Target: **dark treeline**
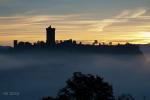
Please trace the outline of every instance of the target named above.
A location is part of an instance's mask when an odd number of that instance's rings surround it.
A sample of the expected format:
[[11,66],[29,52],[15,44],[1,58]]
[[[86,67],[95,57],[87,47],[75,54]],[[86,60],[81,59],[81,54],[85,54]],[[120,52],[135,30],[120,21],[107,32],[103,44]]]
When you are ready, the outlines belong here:
[[142,54],[142,52],[140,50],[139,46],[130,44],[122,45],[81,45],[83,44],[79,45],[70,43],[71,44],[57,44],[57,45],[52,47],[42,46],[30,47],[30,46],[28,47],[24,46],[18,47],[12,50],[15,51],[30,51],[28,50],[32,51],[30,50],[35,51],[43,50],[56,51],[64,51],[71,52],[69,51],[74,52],[89,52],[87,53],[91,52],[96,53],[113,54]]

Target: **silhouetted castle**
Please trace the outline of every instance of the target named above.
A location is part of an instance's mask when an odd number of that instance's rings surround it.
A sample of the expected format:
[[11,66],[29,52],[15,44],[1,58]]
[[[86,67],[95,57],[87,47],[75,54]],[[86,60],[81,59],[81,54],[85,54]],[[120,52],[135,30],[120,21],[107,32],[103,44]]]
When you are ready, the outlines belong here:
[[42,41],[38,41],[32,44],[33,43],[27,42],[19,42],[16,40],[14,40],[14,49],[17,50],[39,50],[43,49],[59,51],[61,50],[62,51],[80,52],[90,52],[103,53],[120,54],[139,54],[143,53],[141,52],[139,47],[138,45],[126,43],[125,45],[117,44],[119,45],[112,45],[112,43],[109,43],[107,46],[104,42],[103,44],[97,42],[99,41],[96,40],[92,43],[94,44],[82,44],[82,42],[78,43],[74,40],[71,39],[62,41],[63,40],[57,41],[55,39],[55,31],[56,29],[51,27],[50,25],[47,29],[46,27],[46,42]]
[[41,48],[52,47],[56,46],[55,39],[55,28],[52,28],[50,25],[47,29],[46,27],[46,43],[43,41],[36,41],[38,42],[31,44],[33,43],[27,42],[21,42],[23,41],[19,42],[17,41],[19,40],[14,40],[14,48],[19,48],[17,49],[21,48],[19,49],[24,48],[22,49],[29,48]]
[[55,28],[52,28],[50,25],[47,29],[46,27],[46,33],[47,31],[46,36],[46,44],[49,46],[55,46]]

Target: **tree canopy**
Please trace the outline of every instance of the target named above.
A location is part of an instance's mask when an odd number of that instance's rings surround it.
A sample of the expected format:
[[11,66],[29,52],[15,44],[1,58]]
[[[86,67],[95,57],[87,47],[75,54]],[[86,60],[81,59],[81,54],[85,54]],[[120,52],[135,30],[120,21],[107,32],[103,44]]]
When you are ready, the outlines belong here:
[[42,99],[45,100],[112,100],[114,99],[113,94],[113,90],[111,85],[106,82],[103,81],[103,78],[89,74],[83,74],[80,72],[75,72],[71,78],[66,81],[66,83],[67,83],[65,87],[61,89],[60,90],[57,97],[55,98],[48,97],[50,98],[48,99]]

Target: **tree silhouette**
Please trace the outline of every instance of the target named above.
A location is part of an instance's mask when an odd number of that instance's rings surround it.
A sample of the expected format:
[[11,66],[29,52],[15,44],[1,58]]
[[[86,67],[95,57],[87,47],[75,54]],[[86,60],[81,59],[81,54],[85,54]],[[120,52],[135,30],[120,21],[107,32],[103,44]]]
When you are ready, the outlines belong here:
[[120,97],[119,95],[117,100],[135,100],[133,96],[129,94],[122,94]]
[[97,45],[98,44],[98,40],[94,40],[93,45]]
[[62,97],[66,99],[58,99],[61,100],[113,100],[113,93],[112,86],[108,84],[109,83],[103,81],[103,78],[99,77],[100,76],[95,76],[88,74],[83,74],[80,72],[75,72],[73,75],[73,77],[66,81],[67,85],[62,89],[60,91],[58,94],[58,98]]
[[103,78],[89,74],[83,74],[80,72],[75,72],[71,78],[66,81],[67,85],[62,89],[59,92],[57,97],[55,98],[49,96],[47,97],[43,97],[42,100],[114,100],[113,91],[112,86],[108,84],[109,83],[103,81]]
[[47,97],[43,97],[42,100],[55,100],[55,98],[48,96]]

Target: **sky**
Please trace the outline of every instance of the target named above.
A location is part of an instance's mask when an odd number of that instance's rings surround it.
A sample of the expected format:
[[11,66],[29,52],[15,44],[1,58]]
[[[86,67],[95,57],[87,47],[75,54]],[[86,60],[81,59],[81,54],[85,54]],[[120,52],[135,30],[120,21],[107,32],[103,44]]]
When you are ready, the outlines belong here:
[[34,42],[40,40],[45,41],[45,28],[51,25],[56,28],[56,39],[61,40],[72,39],[80,41],[92,41],[97,40],[100,42],[126,43],[127,42],[138,44],[150,43],[150,0],[0,0],[0,45],[13,45],[13,40],[26,41]]

